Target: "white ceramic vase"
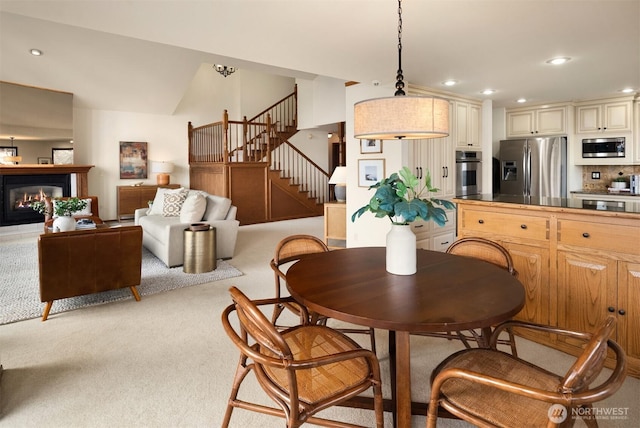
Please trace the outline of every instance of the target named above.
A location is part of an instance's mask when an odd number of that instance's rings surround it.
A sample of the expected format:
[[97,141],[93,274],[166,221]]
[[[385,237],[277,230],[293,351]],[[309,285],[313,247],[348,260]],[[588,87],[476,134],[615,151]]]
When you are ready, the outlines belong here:
[[76,219],[71,216],[60,216],[55,218],[52,225],[53,232],[64,232],[71,231],[75,230],[76,226]]
[[417,269],[416,256],[416,237],[409,225],[396,225],[394,224],[386,236],[386,269],[388,273],[399,275],[410,275],[415,274]]

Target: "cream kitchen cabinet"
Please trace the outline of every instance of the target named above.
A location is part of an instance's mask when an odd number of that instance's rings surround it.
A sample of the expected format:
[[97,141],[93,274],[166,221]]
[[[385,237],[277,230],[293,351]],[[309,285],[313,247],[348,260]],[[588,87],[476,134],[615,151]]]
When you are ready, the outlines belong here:
[[511,138],[526,137],[542,135],[560,135],[567,134],[568,130],[567,126],[568,106],[556,106],[558,107],[527,109],[514,109],[507,111],[506,115],[507,125],[507,138]]
[[459,148],[472,149],[481,149],[481,109],[480,105],[470,103],[461,101],[454,101],[453,118],[453,137],[455,142],[455,146]]
[[614,133],[627,132],[632,130],[633,110],[633,105],[631,100],[619,100],[606,102],[585,104],[581,103],[576,105],[576,132],[581,134],[606,133]]
[[[431,174],[431,186],[440,190],[437,192],[421,195],[426,198],[433,197],[441,199],[452,199],[455,195],[455,148],[451,137],[437,139],[419,140],[413,140],[408,142],[409,167],[421,182],[421,187],[425,185],[427,173]],[[432,221],[417,220],[410,225],[416,236],[418,248],[431,250],[444,251],[455,238],[456,210],[447,210],[448,223],[444,226],[440,227]],[[445,247],[444,242],[450,242]]]
[[432,187],[440,190],[429,195],[433,197],[444,198],[451,198],[455,196],[455,148],[451,137],[444,138],[422,140],[414,140],[409,142],[409,162],[410,168],[415,175],[421,180],[421,184],[424,185],[428,171],[430,174]]

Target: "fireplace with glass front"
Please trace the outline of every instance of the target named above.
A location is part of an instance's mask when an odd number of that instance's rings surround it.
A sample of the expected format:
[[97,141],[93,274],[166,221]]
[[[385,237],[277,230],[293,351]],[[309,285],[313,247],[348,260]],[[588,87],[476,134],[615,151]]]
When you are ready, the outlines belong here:
[[71,196],[71,183],[70,174],[49,174],[47,175],[8,175],[0,176],[0,226],[4,226],[44,222],[44,216],[31,208],[30,203],[41,200],[45,197],[54,197]]

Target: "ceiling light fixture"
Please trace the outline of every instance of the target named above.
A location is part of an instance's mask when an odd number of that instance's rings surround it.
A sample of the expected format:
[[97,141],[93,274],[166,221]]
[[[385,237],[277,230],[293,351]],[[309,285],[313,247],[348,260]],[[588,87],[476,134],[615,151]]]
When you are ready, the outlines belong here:
[[620,92],[625,93],[630,93],[634,92],[634,89],[632,88],[625,88],[621,90],[620,91]]
[[481,92],[484,95],[490,95],[494,93],[496,91],[492,89],[486,89]]
[[546,63],[554,65],[559,65],[564,64],[572,59],[568,57],[557,57],[546,61]]
[[437,97],[407,96],[404,91],[403,73],[401,63],[402,41],[402,9],[401,0],[398,0],[398,66],[395,96],[367,100],[359,102],[354,105],[354,137],[362,139],[379,139],[383,140],[396,139],[422,139],[444,137],[449,136],[449,100]]
[[455,80],[447,80],[443,82],[444,85],[449,86],[453,86],[457,84],[457,81]]
[[527,100],[524,98],[520,98],[516,100],[516,102],[521,103],[525,103]]
[[41,50],[33,48],[34,49],[30,49],[30,53],[35,56],[39,56],[43,55],[43,52]]
[[15,155],[8,156],[4,156],[4,161],[9,162],[13,162],[11,163],[17,164],[22,161],[22,156],[17,155],[17,149],[16,147],[14,152],[13,148],[14,150],[14,137],[10,137],[11,143],[11,148]]
[[226,65],[214,64],[213,67],[214,69],[226,78],[228,76],[236,71],[235,67],[227,67]]

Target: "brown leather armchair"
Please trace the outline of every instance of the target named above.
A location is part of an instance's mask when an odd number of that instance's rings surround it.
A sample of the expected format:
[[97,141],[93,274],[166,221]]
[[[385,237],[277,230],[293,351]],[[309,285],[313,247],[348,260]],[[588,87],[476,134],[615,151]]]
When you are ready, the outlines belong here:
[[142,228],[139,226],[109,227],[86,230],[80,230],[68,232],[48,233],[40,235],[38,242],[40,294],[41,301],[47,303],[41,320],[46,321],[54,300],[128,287],[137,301],[141,300],[136,287],[141,281],[142,239]]

